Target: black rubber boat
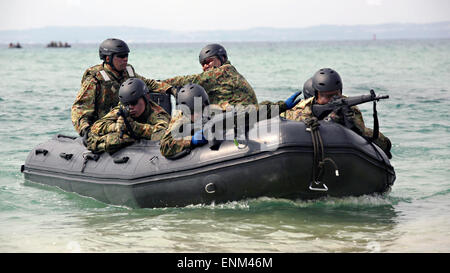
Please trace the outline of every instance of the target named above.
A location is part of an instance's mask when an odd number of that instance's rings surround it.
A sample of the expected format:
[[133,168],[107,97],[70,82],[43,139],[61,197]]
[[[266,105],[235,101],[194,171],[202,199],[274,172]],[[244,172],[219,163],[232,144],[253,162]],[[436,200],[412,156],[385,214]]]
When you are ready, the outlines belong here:
[[167,159],[160,154],[158,142],[143,140],[113,154],[104,153],[99,155],[92,154],[84,146],[80,138],[58,135],[34,148],[29,154],[21,170],[28,181],[55,186],[69,192],[74,192],[111,204],[133,207],[178,207],[193,204],[203,204],[220,203],[264,196],[277,198],[300,199],[311,199],[325,196],[342,197],[388,192],[395,179],[395,172],[384,152],[378,147],[352,131],[336,123],[320,121],[319,131],[322,139],[324,156],[336,164],[324,164],[320,181],[314,181],[314,159],[317,154],[313,148],[312,135],[304,123],[286,120],[278,117],[267,121],[258,122],[251,130],[264,129],[270,125],[280,129],[261,137],[247,140],[238,145],[232,141],[224,141],[216,151],[206,145],[195,149],[185,156],[175,160]]

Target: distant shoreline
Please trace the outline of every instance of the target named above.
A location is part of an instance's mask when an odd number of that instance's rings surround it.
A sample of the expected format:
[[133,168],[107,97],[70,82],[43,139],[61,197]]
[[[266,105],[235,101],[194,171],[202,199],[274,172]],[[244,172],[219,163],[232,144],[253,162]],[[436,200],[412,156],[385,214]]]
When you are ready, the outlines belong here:
[[20,42],[38,44],[54,41],[66,41],[71,44],[82,44],[97,43],[107,38],[114,37],[120,38],[130,43],[193,43],[214,42],[290,42],[313,41],[326,41],[382,40],[427,39],[450,39],[450,21],[422,24],[396,23],[373,25],[323,25],[301,28],[272,28],[264,27],[239,30],[195,31],[178,31],[162,30],[138,27],[128,27],[124,26],[118,27],[109,26],[103,27],[47,27],[23,30],[0,30],[0,44]]
[[[327,43],[336,42],[342,44],[348,42],[372,42],[374,43],[379,42],[412,41],[450,41],[450,38],[411,38],[397,39],[394,38],[390,39],[378,39],[374,41],[369,39],[340,40],[308,40],[286,41],[225,41],[222,43],[229,44],[263,44],[267,43],[280,44],[313,43]],[[181,42],[171,41],[169,42],[128,42],[128,44],[133,45],[146,45],[153,44],[151,45],[180,44],[204,44],[212,41],[195,41]],[[89,42],[71,43],[71,47],[67,48],[60,48],[56,47],[53,49],[65,49],[76,48],[78,47],[98,45],[101,41],[100,40],[97,42]],[[37,43],[31,42],[21,42],[21,45],[46,48],[47,43],[41,42]],[[0,42],[0,47],[8,47],[9,43],[4,42]]]

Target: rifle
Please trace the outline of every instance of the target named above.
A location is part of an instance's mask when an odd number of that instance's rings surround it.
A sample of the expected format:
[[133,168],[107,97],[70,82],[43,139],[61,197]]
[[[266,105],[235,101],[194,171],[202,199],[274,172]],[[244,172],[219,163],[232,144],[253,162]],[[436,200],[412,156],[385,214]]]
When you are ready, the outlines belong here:
[[[126,128],[129,134],[133,139],[137,139],[136,135],[135,135],[131,125],[128,120],[127,118],[129,115],[129,111],[128,107],[124,107],[120,106],[117,116],[121,116],[123,117]],[[124,133],[123,129],[120,133],[120,138],[122,138]]]
[[388,95],[382,96],[376,96],[374,91],[370,89],[370,95],[366,95],[347,97],[341,97],[337,96],[333,97],[329,103],[323,105],[317,104],[312,104],[312,114],[320,120],[324,118],[331,113],[342,114],[344,121],[345,126],[351,129],[355,128],[353,121],[349,117],[352,115],[350,107],[360,104],[368,102],[373,101],[374,105],[374,133],[372,139],[373,140],[377,138],[379,133],[378,124],[378,119],[376,109],[376,101],[383,99],[387,99],[390,97]]

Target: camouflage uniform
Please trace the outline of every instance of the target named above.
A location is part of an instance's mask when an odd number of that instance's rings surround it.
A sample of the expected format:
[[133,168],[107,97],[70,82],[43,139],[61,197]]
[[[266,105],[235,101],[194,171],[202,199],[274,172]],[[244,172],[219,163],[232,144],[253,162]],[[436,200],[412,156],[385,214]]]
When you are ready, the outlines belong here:
[[[177,131],[185,125],[191,123],[191,119],[183,115],[182,111],[177,110],[174,113],[167,129],[165,133],[160,142],[160,150],[162,155],[166,157],[171,157],[187,149],[193,148],[191,146],[192,135],[188,134],[182,138],[175,138],[172,134],[173,131],[177,130]],[[182,131],[178,133],[183,133]]]
[[[292,109],[287,111],[281,115],[290,120],[301,121],[305,121],[305,119],[313,117],[312,109],[312,105],[314,102],[315,97],[310,97],[309,99],[303,100],[299,103]],[[356,133],[369,138],[373,136],[373,130],[366,127],[364,122],[363,117],[361,112],[357,106],[352,106],[351,109],[354,113],[353,117],[353,121],[358,131],[360,131]],[[380,132],[378,138],[373,142],[377,145],[384,151],[388,154],[390,154],[391,143],[389,139]],[[329,117],[334,120],[339,121],[340,117],[335,116],[332,112]]]
[[157,82],[151,79],[147,79],[135,73],[132,66],[128,64],[126,71],[123,71],[121,75],[107,64],[101,64],[92,67],[86,70],[81,81],[82,86],[72,107],[71,114],[72,123],[78,133],[92,125],[95,121],[104,116],[114,107],[119,103],[118,92],[121,84],[129,78],[135,77],[144,81],[147,85],[150,91],[157,92],[164,92],[172,87],[166,84]]
[[[120,131],[123,130],[127,132],[123,117],[117,115],[121,106],[117,106],[102,118],[98,120],[92,125],[88,140],[88,149],[95,152],[101,152],[105,151],[111,153],[116,151],[125,146],[132,144],[135,140],[128,135],[130,134],[124,133],[120,138]],[[128,120],[136,137],[152,140],[160,140],[168,127],[170,119],[170,115],[161,107],[152,101],[149,101],[143,114],[137,118],[127,117]]]
[[220,67],[210,69],[199,74],[184,76],[179,76],[165,80],[164,82],[175,87],[181,87],[190,83],[194,83],[202,86],[208,94],[210,103],[219,105],[222,109],[226,110],[226,105],[239,105],[237,104],[248,105],[250,104],[257,105],[258,103],[256,95],[252,87],[247,81],[228,60]]

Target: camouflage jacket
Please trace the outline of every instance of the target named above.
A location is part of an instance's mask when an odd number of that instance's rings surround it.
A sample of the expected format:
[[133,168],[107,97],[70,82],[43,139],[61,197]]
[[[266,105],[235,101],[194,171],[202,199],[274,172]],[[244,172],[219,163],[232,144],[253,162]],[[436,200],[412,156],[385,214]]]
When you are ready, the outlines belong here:
[[[116,151],[123,147],[133,143],[135,139],[131,138],[124,125],[118,126],[121,118],[123,124],[123,118],[118,116],[120,105],[112,109],[112,110],[102,118],[98,120],[92,125],[88,140],[88,149],[95,152],[101,152],[105,151],[111,153]],[[160,140],[164,134],[169,125],[170,119],[170,115],[161,107],[152,101],[149,101],[143,114],[139,117],[134,119],[128,116],[128,120],[136,137],[151,140]],[[126,132],[121,135],[119,130],[121,127]]]
[[[162,155],[166,157],[171,157],[178,154],[187,149],[191,149],[191,144],[192,136],[190,132],[180,132],[180,129],[185,128],[184,125],[191,124],[190,118],[184,116],[182,112],[178,110],[176,110],[173,115],[168,127],[165,133],[160,142],[160,150]],[[185,136],[179,137],[174,136],[174,133],[179,133]]]
[[247,105],[252,104],[257,105],[258,103],[256,95],[252,87],[247,81],[228,60],[226,63],[219,67],[210,69],[199,74],[184,76],[179,76],[165,80],[164,82],[175,87],[181,87],[189,83],[193,83],[201,85],[206,91],[209,97],[210,103],[219,105],[225,110],[227,105],[239,105],[237,104]]
[[[280,115],[290,120],[301,121],[305,121],[306,118],[311,118],[313,115],[312,110],[312,106],[315,101],[315,97],[311,97],[298,103],[293,109],[287,111]],[[365,126],[364,120],[361,112],[357,106],[352,106],[350,110],[353,110],[353,115],[352,119],[357,129],[356,132],[361,135],[369,138],[373,136],[373,130]],[[378,138],[373,142],[376,144],[386,152],[386,154],[390,155],[389,151],[391,147],[391,143],[389,139],[380,132]],[[333,113],[328,116],[332,119],[337,121],[341,118],[333,115]]]
[[97,120],[105,115],[119,103],[118,92],[121,84],[129,78],[136,77],[144,81],[147,85],[150,91],[157,92],[164,92],[172,87],[166,84],[157,82],[151,79],[147,79],[135,73],[132,66],[128,65],[126,70],[121,74],[114,70],[107,64],[100,64],[87,69],[84,74],[81,83],[81,87],[71,109],[71,117],[73,125],[78,133],[90,126]]

